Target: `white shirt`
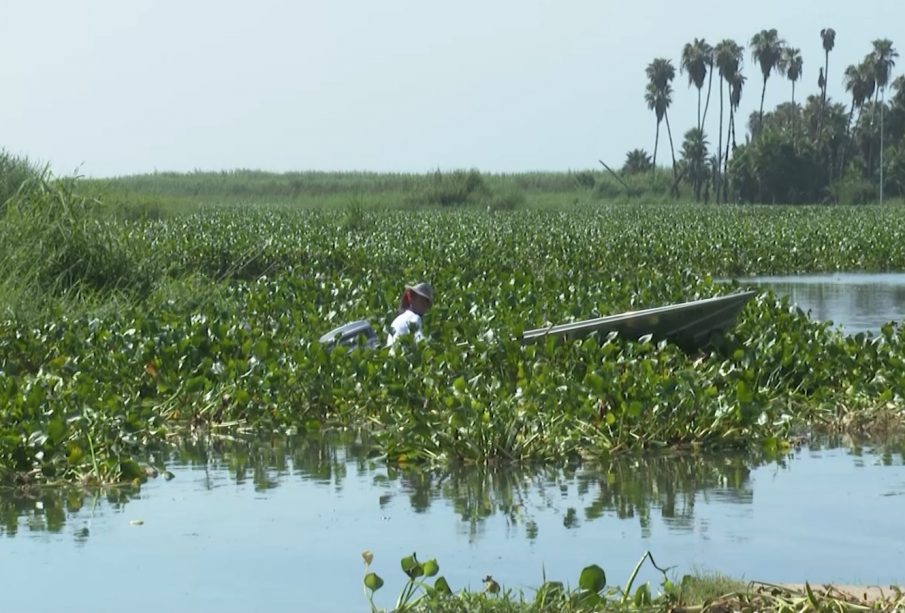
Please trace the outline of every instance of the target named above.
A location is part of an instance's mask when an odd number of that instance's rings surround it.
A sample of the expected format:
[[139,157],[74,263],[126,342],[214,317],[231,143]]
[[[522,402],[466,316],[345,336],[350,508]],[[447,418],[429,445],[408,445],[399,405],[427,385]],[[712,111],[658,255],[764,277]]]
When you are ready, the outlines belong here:
[[414,334],[415,339],[419,341],[423,339],[422,326],[422,319],[420,315],[410,310],[406,310],[394,319],[390,326],[391,330],[387,340],[388,347],[393,345],[399,336],[409,333]]

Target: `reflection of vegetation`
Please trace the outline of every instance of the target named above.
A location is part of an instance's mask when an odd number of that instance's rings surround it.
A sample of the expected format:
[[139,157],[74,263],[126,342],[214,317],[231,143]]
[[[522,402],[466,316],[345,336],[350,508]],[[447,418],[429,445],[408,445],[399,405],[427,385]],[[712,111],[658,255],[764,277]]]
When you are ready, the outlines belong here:
[[[202,487],[212,488],[226,477],[238,484],[251,483],[258,492],[278,487],[285,481],[296,478],[341,490],[349,475],[370,476],[373,488],[379,491],[378,503],[382,508],[405,495],[408,508],[417,513],[429,512],[433,504],[449,505],[464,524],[471,538],[480,535],[487,520],[500,515],[511,529],[522,527],[527,538],[536,539],[540,530],[534,512],[552,510],[562,516],[563,526],[573,529],[608,516],[620,519],[636,519],[645,533],[657,513],[672,530],[691,530],[695,508],[702,498],[717,497],[724,503],[751,504],[754,494],[748,480],[751,470],[771,461],[785,467],[785,458],[762,455],[623,455],[590,464],[562,469],[514,467],[459,467],[446,471],[388,465],[375,455],[369,439],[350,433],[327,437],[279,438],[267,442],[213,441],[186,443],[158,462],[206,471],[207,478]],[[93,514],[97,508],[120,508],[140,493],[138,484],[104,489],[36,487],[0,490],[0,534],[13,536],[24,526],[33,531],[61,533],[68,521]],[[905,461],[905,443],[898,441],[873,450],[881,464],[892,465]],[[856,458],[866,451],[852,439],[838,438],[823,442],[829,448],[845,444]],[[88,527],[72,528],[77,540],[88,538]],[[810,441],[811,449],[820,449],[821,441]]]
[[[0,489],[0,535],[15,536],[23,526],[33,532],[61,533],[71,516],[85,512],[86,507],[92,511],[104,500],[108,508],[118,509],[138,494],[138,488],[130,485],[94,491],[88,491],[69,487],[26,489]],[[78,541],[86,540],[90,533],[86,525],[73,529],[74,538]]]
[[585,509],[586,520],[594,520],[611,511],[622,519],[638,516],[642,528],[649,529],[652,510],[659,509],[661,515],[677,528],[691,528],[696,499],[704,491],[720,489],[724,500],[744,504],[752,502],[752,493],[748,485],[749,470],[761,463],[761,459],[737,457],[657,456],[646,458],[623,458],[612,462],[594,475],[585,475],[578,479],[592,479],[599,492],[595,501]]

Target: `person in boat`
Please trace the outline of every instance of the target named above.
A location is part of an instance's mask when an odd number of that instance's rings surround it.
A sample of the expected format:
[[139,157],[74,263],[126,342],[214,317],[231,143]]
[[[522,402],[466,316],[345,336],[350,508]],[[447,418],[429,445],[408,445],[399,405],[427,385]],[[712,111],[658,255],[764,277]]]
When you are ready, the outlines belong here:
[[431,285],[425,282],[421,282],[413,285],[406,284],[400,302],[398,314],[391,324],[386,346],[392,346],[402,335],[411,334],[419,341],[423,339],[423,328],[422,317],[431,308],[434,298],[434,293]]

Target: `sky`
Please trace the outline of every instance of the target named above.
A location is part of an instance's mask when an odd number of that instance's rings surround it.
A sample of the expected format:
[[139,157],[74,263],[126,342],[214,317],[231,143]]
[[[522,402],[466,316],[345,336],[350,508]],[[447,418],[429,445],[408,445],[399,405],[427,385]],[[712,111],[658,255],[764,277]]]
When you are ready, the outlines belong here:
[[[747,41],[760,29],[775,28],[790,45],[801,48],[805,69],[796,91],[797,100],[817,92],[817,75],[824,58],[819,30],[830,26],[838,32],[829,67],[829,97],[849,103],[842,81],[844,66],[861,61],[876,38],[890,38],[905,55],[904,0],[760,0],[756,3],[727,0],[462,0],[442,3],[425,0],[80,0],[5,1],[0,22],[0,148],[48,166],[58,175],[104,177],[163,171],[256,169],[279,172],[309,170],[408,172],[471,168],[493,173],[599,168],[598,159],[619,167],[631,148],[654,149],[655,118],[644,102],[645,66],[656,57],[670,58],[678,69],[682,46],[699,36],[712,44],[729,37],[746,46],[743,70],[748,79],[740,111],[745,118],[758,107],[762,76],[751,59]],[[697,98],[685,75],[677,73],[670,119],[677,150],[685,131],[695,125]],[[766,108],[791,97],[791,84],[775,74],[767,81]],[[717,140],[719,102],[715,90],[706,126],[711,144]],[[669,156],[664,133],[658,161]],[[893,79],[905,68],[904,58],[893,71]]]

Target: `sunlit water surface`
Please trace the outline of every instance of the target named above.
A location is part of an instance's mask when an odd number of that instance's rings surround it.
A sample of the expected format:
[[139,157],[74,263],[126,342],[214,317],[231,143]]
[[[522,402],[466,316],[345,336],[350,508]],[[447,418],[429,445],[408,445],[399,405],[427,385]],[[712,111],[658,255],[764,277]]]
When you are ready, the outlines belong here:
[[[669,457],[623,458],[603,466],[540,473],[495,471],[458,473],[402,472],[366,458],[362,447],[306,444],[291,448],[249,451],[195,450],[170,460],[173,480],[153,479],[136,492],[102,495],[54,490],[29,493],[0,492],[0,581],[4,611],[300,611],[348,611],[368,609],[360,584],[365,570],[360,553],[369,548],[374,554],[373,569],[387,581],[376,600],[380,606],[391,607],[403,584],[399,558],[416,551],[422,560],[435,557],[453,589],[479,589],[488,573],[505,587],[530,590],[546,577],[575,585],[581,567],[596,562],[606,570],[610,583],[623,583],[646,550],[676,578],[696,570],[715,570],[740,578],[780,582],[905,583],[903,520],[905,516],[905,467],[901,448],[869,451],[806,448],[774,461],[740,457]],[[659,584],[659,578],[648,566],[640,578]]]

